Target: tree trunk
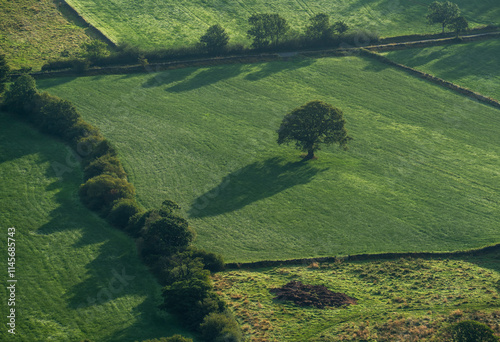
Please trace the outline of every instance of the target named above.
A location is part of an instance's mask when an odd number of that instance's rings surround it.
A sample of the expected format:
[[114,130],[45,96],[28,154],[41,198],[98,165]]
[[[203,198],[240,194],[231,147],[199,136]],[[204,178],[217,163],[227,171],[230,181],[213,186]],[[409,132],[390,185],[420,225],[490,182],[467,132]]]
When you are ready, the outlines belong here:
[[445,23],[442,23],[442,34],[444,34],[445,27]]
[[312,148],[308,150],[308,153],[306,157],[304,158],[308,160],[310,159],[313,159],[314,157],[314,151]]

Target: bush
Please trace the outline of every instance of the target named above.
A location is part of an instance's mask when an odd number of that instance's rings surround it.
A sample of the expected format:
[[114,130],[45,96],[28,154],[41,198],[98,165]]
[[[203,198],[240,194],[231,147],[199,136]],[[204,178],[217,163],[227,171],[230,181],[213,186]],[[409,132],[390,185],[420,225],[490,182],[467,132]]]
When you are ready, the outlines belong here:
[[109,141],[100,135],[91,135],[81,139],[78,143],[81,150],[83,150],[86,155],[83,160],[84,167],[85,167],[97,159],[106,155],[114,157],[118,156],[116,150]]
[[195,233],[188,225],[187,221],[181,217],[173,216],[168,217],[163,217],[153,222],[148,226],[144,236],[144,244],[143,255],[147,256],[152,255],[170,255],[178,251],[187,247],[195,237]]
[[50,97],[46,96],[44,101],[42,101],[43,105],[39,112],[35,113],[34,122],[40,128],[42,132],[50,134],[69,140],[68,134],[71,127],[75,125],[80,116],[73,104],[71,102],[55,97]]
[[242,341],[242,334],[237,322],[233,317],[231,317],[226,313],[211,313],[205,317],[202,324],[200,325],[200,329],[203,337],[205,341],[210,342],[226,342],[233,341],[235,342]]
[[72,67],[75,72],[79,74],[83,74],[84,73],[88,70],[90,66],[90,62],[88,60],[78,59],[77,59],[72,61]]
[[119,199],[113,203],[113,205],[107,218],[110,223],[117,228],[124,229],[127,225],[131,217],[143,211],[134,199]]
[[115,156],[109,154],[105,154],[91,162],[91,163],[84,168],[84,181],[102,174],[108,174],[118,177],[116,178],[126,179],[126,173],[121,164],[120,160]]
[[177,334],[170,337],[164,337],[157,339],[150,339],[142,341],[143,342],[193,342],[193,340],[189,338],[186,338],[180,335]]
[[190,258],[200,258],[203,264],[205,269],[209,270],[211,272],[219,272],[224,270],[224,263],[222,255],[217,254],[200,249],[198,249],[191,247],[188,252],[190,253]]
[[450,331],[452,338],[453,342],[496,342],[499,340],[493,335],[494,331],[485,324],[476,321],[468,320],[466,321],[462,321],[455,324],[450,327]]
[[[67,139],[70,144],[74,147],[78,149],[78,142],[82,139],[86,137],[93,136],[101,136],[98,128],[84,121],[79,117],[74,125],[68,129],[67,134]],[[87,155],[84,150],[78,152],[83,158]]]
[[115,201],[121,199],[133,199],[135,194],[135,190],[133,186],[125,180],[104,174],[90,179],[80,187],[79,193],[82,201],[89,209],[99,211],[104,215],[108,213],[111,208],[111,204]]
[[17,78],[5,95],[4,106],[5,109],[14,113],[22,115],[27,116],[31,115],[33,110],[33,101],[35,96],[38,92],[36,86],[34,78],[28,75],[23,75]]

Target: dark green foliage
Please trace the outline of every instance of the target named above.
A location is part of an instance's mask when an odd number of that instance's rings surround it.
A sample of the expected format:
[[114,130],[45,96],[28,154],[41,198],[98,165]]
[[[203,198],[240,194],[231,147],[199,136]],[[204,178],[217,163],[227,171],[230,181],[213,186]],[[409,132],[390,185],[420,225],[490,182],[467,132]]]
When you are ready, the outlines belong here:
[[79,193],[82,201],[89,209],[99,211],[103,214],[107,214],[111,208],[111,204],[118,199],[133,199],[135,194],[135,190],[133,186],[125,180],[104,174],[90,179],[80,187]]
[[204,341],[209,342],[238,342],[243,340],[242,333],[235,319],[226,313],[217,313],[213,312],[215,313],[211,313],[204,318],[203,322],[200,326],[200,328]]
[[116,150],[108,140],[103,137],[99,135],[92,135],[87,137],[83,138],[77,143],[81,145],[81,148],[85,150],[84,165],[88,165],[95,160],[103,156],[107,155],[115,157],[117,154]]
[[149,216],[153,210],[149,210],[143,213],[138,213],[134,215],[130,218],[127,226],[125,230],[128,234],[135,238],[140,237],[142,229],[145,227],[147,220]]
[[332,33],[332,28],[330,25],[330,18],[328,14],[323,13],[319,13],[313,17],[309,18],[310,24],[306,29],[306,34],[308,38],[313,40],[326,39],[330,37]]
[[497,342],[498,340],[494,335],[494,331],[489,327],[485,324],[476,321],[469,320],[465,321],[462,321],[455,324],[450,327],[450,331],[452,338],[453,342]]
[[461,33],[465,32],[469,29],[469,25],[467,20],[462,16],[458,16],[460,17],[456,17],[450,24],[449,27],[456,32],[457,38],[460,34]]
[[72,62],[72,67],[75,72],[79,74],[82,74],[89,69],[90,65],[90,62],[87,60],[81,59],[77,59]]
[[191,258],[200,258],[204,266],[204,268],[208,270],[213,273],[223,271],[225,266],[224,265],[224,261],[222,255],[209,252],[201,249],[197,249],[191,246],[186,253],[190,253]]
[[460,15],[460,10],[458,6],[454,3],[450,2],[451,1],[441,2],[435,1],[429,5],[428,12],[426,18],[430,24],[436,24],[438,23],[442,25],[442,33],[444,33],[445,27],[451,24],[454,20],[456,18]]
[[110,223],[114,226],[120,229],[124,229],[127,225],[131,217],[143,211],[142,209],[137,203],[134,199],[120,199],[115,201],[107,218]]
[[102,41],[94,39],[89,42],[83,44],[82,46],[85,52],[85,56],[89,61],[94,62],[102,58],[106,57],[109,53],[106,43]]
[[334,29],[337,33],[342,34],[346,32],[349,28],[349,26],[343,21],[338,21],[333,24],[333,31]]
[[187,247],[195,237],[195,233],[188,225],[187,221],[181,217],[173,216],[163,217],[151,223],[144,234],[144,244],[143,255],[147,256],[152,255],[169,255]]
[[5,88],[5,84],[8,80],[8,74],[10,70],[10,69],[5,58],[5,54],[0,54],[0,95],[4,92]]
[[186,338],[180,335],[174,335],[170,337],[164,337],[157,339],[150,339],[142,341],[143,342],[193,342],[193,340],[189,338]]
[[348,140],[350,139],[344,127],[345,121],[341,110],[321,101],[316,100],[310,102],[305,105],[295,109],[285,116],[278,131],[278,144],[288,143],[292,141],[296,142],[296,147],[304,151],[308,152],[307,157],[309,159],[314,157],[314,152],[320,148],[320,144],[329,144],[336,143],[345,148]]
[[[78,141],[86,137],[93,136],[99,136],[101,135],[98,128],[86,122],[79,118],[75,124],[68,130],[67,135],[69,139],[68,141],[71,145],[73,147],[78,149]],[[78,153],[84,158],[89,152],[84,150],[82,145]]]
[[200,38],[200,42],[206,51],[213,53],[216,52],[222,52],[227,45],[229,41],[229,36],[221,25],[217,24],[212,26],[208,28],[205,34]]
[[45,103],[38,113],[35,115],[34,120],[43,132],[67,139],[72,138],[68,135],[70,129],[77,121],[80,116],[73,104],[68,101],[57,98],[53,98]]
[[5,99],[4,103],[5,109],[12,112],[17,114],[26,116],[32,114],[33,100],[37,92],[35,80],[31,76],[27,75],[23,75],[17,78],[5,95]]
[[110,154],[106,154],[91,162],[91,163],[84,168],[84,179],[85,181],[96,176],[103,174],[109,174],[117,177],[118,178],[126,179],[126,174],[119,159],[115,156]]
[[253,39],[252,47],[260,48],[267,47],[270,43],[277,45],[279,42],[286,34],[290,28],[285,19],[278,14],[254,14],[247,20],[251,27],[247,32],[248,36]]

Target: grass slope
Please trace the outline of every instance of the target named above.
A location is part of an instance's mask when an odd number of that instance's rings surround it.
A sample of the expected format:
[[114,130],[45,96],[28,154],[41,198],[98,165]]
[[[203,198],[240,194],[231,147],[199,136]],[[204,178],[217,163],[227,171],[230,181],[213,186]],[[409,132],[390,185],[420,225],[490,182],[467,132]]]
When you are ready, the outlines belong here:
[[[253,337],[249,341],[314,341],[318,342],[349,341],[377,341],[381,342],[398,341],[445,341],[435,335],[457,320],[474,319],[488,323],[500,333],[498,324],[500,303],[498,283],[500,279],[499,252],[487,256],[470,258],[466,260],[454,259],[439,260],[405,259],[389,261],[336,263],[317,265],[313,268],[303,266],[253,270],[242,270],[220,273],[215,276],[216,286],[242,323],[243,329]],[[272,288],[280,287],[291,281],[300,281],[307,284],[323,285],[335,292],[341,292],[358,299],[358,304],[342,308],[328,308],[300,307],[291,302],[273,300],[275,296],[268,291]]]
[[[308,18],[314,14],[324,12],[330,14],[333,20],[344,20],[352,27],[377,31],[383,36],[391,36],[416,33],[441,32],[438,26],[430,27],[425,20],[426,8],[433,0],[410,1],[378,0],[321,1],[287,0],[268,1],[260,0],[245,1],[209,0],[192,0],[179,2],[175,0],[147,0],[137,1],[113,0],[69,0],[68,2],[83,16],[108,36],[121,43],[125,42],[145,48],[158,48],[183,45],[196,42],[209,26],[218,23],[225,27],[235,42],[246,42],[247,20],[253,13],[263,13],[268,12],[279,13],[288,20],[294,30],[302,30],[307,24]],[[479,0],[472,2],[465,0],[456,1],[463,10],[464,14],[473,26],[493,23],[497,23],[500,16],[500,6],[497,0]]]
[[[178,201],[198,233],[197,245],[212,251],[223,253],[228,261],[241,261],[395,251],[445,251],[477,247],[500,242],[499,217],[500,190],[498,181],[500,156],[499,111],[379,63],[356,57],[341,58],[299,59],[295,61],[182,69],[153,74],[56,79],[39,81],[41,87],[76,104],[85,119],[101,128],[119,150],[142,203],[147,207],[156,207],[166,198]],[[276,145],[276,131],[285,113],[313,99],[321,99],[344,110],[348,129],[353,138],[349,151],[341,151],[336,147],[326,148],[318,153],[319,159],[304,164],[297,149]]]
[[410,49],[391,52],[384,54],[389,58],[397,62],[414,68],[458,84],[487,96],[500,100],[500,58],[500,39],[493,39],[490,40],[457,45],[439,46],[420,49]]
[[60,59],[62,55],[73,55],[79,52],[81,43],[89,40],[84,29],[69,21],[61,14],[53,0],[18,0],[14,1],[0,1],[0,53],[6,54],[10,67],[16,69],[23,67],[32,67],[37,70],[46,62],[53,59]]
[[[82,176],[78,166],[64,145],[38,133],[31,128],[1,113],[0,118],[0,205],[1,245],[6,247],[8,227],[16,227],[16,325],[16,339],[8,333],[5,325],[8,307],[5,301],[1,308],[3,327],[0,331],[0,341],[80,341],[86,338],[95,341],[135,341],[185,332],[180,330],[172,316],[161,314],[157,308],[160,301],[160,287],[139,260],[132,240],[109,226],[101,219],[80,205],[77,190]],[[57,179],[53,166],[69,166],[61,181]],[[6,286],[1,286],[0,294],[3,299],[8,297]],[[6,266],[1,270],[1,279],[7,279]],[[7,264],[7,251],[2,246],[2,256]]]

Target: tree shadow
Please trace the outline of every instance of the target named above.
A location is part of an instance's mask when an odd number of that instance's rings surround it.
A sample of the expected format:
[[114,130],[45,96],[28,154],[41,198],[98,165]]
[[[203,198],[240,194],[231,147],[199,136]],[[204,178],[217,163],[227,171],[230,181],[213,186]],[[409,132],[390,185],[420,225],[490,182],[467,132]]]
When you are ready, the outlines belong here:
[[221,183],[194,200],[188,213],[192,217],[198,218],[203,217],[215,216],[230,212],[235,211],[255,202],[272,196],[294,186],[308,183],[318,174],[327,170],[314,167],[310,162],[303,160],[296,162],[285,162],[282,158],[274,157],[261,162],[255,162],[227,175],[221,182]]
[[245,76],[245,80],[253,81],[257,81],[277,73],[284,71],[290,71],[298,69],[312,65],[315,61],[313,58],[295,57],[288,61],[272,62],[265,63],[260,65],[260,69]]
[[197,69],[193,68],[184,68],[182,69],[170,70],[159,72],[154,72],[153,77],[149,78],[146,82],[142,84],[142,88],[150,88],[168,85],[179,81],[184,80],[190,76]]
[[175,93],[179,93],[193,90],[197,89],[228,79],[238,76],[242,71],[242,64],[232,64],[234,65],[217,66],[213,67],[205,68],[192,77],[185,80],[170,87],[166,89],[168,92]]

